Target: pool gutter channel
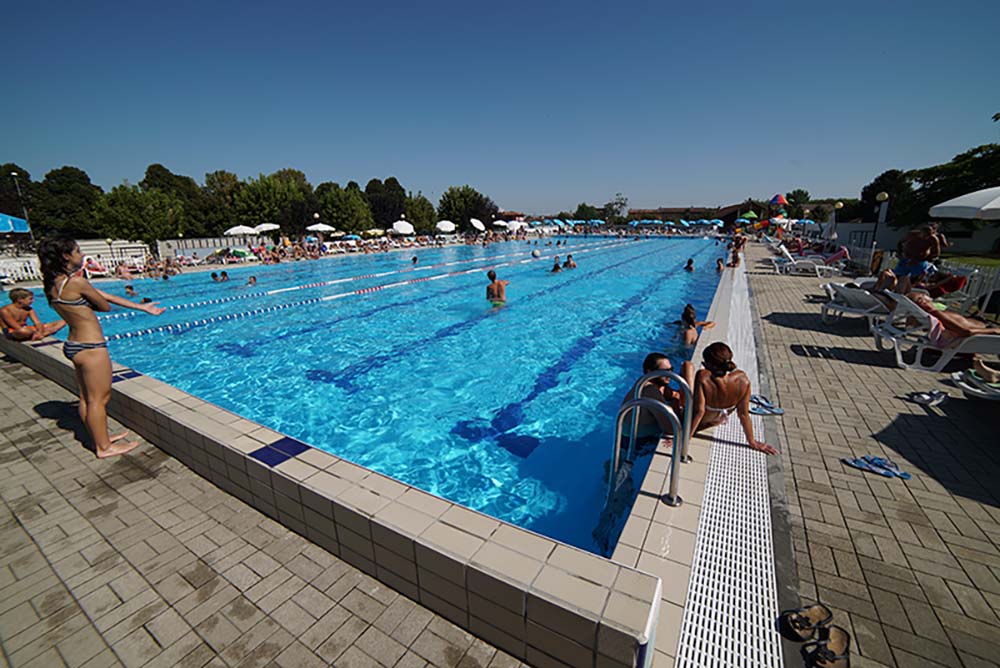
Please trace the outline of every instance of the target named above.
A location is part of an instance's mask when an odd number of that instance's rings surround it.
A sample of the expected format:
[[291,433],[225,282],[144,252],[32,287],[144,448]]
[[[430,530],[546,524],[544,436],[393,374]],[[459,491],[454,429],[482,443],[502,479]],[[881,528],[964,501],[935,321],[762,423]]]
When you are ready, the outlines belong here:
[[[532,666],[617,668],[652,665],[654,635],[663,633],[661,578],[617,559],[609,560],[471,510],[306,445],[152,378],[115,363],[109,415],[216,485],[395,590]],[[0,339],[0,351],[76,393],[74,369],[61,355],[60,341],[50,338],[40,342],[22,344]],[[697,465],[708,449],[692,446]],[[682,480],[681,495],[692,494],[691,485]]]

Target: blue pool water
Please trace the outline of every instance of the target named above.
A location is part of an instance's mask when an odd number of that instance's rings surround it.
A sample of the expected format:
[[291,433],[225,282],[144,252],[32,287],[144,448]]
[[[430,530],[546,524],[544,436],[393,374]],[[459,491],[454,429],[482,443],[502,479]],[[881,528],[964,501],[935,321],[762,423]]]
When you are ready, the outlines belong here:
[[[138,292],[172,308],[159,318],[119,310],[102,320],[115,360],[306,443],[487,514],[595,552],[610,552],[618,536],[593,536],[605,500],[604,466],[610,455],[614,418],[622,396],[641,372],[642,357],[653,350],[666,351],[677,365],[691,353],[680,344],[674,322],[687,302],[704,318],[717,283],[714,265],[725,249],[709,240],[631,240],[575,238],[567,249],[510,242],[485,248],[464,246],[256,267],[227,267],[232,281],[213,284],[207,273],[186,274],[167,281],[135,280]],[[499,263],[498,276],[509,281],[507,307],[494,311],[485,300],[486,268]],[[580,268],[551,275],[552,255],[572,252]],[[123,281],[108,281],[101,288],[123,295]],[[682,270],[686,258],[695,258],[695,273]],[[315,282],[326,285],[268,293]],[[251,274],[259,279],[255,288],[243,285]],[[43,299],[36,300],[41,315],[48,315]],[[537,247],[544,255],[535,261],[529,253]],[[399,281],[442,277],[398,286]]]

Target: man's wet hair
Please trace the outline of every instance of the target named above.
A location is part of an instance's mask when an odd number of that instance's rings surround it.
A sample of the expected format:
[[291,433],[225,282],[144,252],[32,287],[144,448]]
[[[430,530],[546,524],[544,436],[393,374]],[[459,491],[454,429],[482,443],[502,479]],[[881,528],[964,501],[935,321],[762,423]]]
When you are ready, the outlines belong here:
[[653,352],[646,356],[643,362],[643,372],[648,373],[659,368],[659,364],[661,360],[670,360],[667,356],[661,353]]
[[491,270],[487,272],[487,276],[491,281],[495,281],[496,279],[496,275],[495,271]]

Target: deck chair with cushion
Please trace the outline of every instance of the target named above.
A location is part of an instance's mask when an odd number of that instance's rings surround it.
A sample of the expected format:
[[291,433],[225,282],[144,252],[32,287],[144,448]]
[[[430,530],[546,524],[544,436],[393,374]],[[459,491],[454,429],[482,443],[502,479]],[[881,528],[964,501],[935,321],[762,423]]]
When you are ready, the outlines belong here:
[[832,293],[832,299],[821,307],[821,321],[827,324],[835,322],[845,315],[855,315],[864,317],[867,321],[868,329],[872,331],[875,323],[889,317],[890,312],[883,302],[866,290],[833,283],[825,285]]
[[791,255],[786,247],[782,246],[780,250],[782,257],[774,258],[769,258],[775,273],[794,274],[812,274],[819,277],[835,275],[838,271],[837,267],[825,265],[822,260],[808,259],[796,259]]
[[[890,316],[884,321],[874,326],[873,330],[877,347],[882,350],[885,339],[892,342],[897,364],[901,368],[940,372],[959,354],[1000,354],[1000,330],[995,334],[978,334],[966,337],[960,337],[943,344],[934,332],[942,327],[936,318],[922,309],[905,295],[886,292],[897,303]],[[925,362],[925,355],[929,350],[940,354],[939,358],[932,363]],[[904,349],[915,351],[914,361],[908,364],[903,357]],[[908,325],[899,323],[899,318],[914,324]]]

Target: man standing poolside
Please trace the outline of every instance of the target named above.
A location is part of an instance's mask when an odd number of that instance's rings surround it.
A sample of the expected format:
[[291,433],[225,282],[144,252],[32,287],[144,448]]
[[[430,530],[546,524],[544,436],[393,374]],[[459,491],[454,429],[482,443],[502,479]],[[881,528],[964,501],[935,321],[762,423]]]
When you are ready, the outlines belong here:
[[930,225],[924,225],[912,231],[900,241],[899,248],[901,258],[893,272],[900,280],[897,290],[904,295],[910,290],[912,284],[916,282],[928,272],[930,259],[938,257],[941,250],[939,238],[934,234]]
[[[2,321],[4,335],[8,338],[15,341],[40,340],[56,332],[66,325],[65,321],[59,320],[47,324],[43,324],[32,307],[34,297],[31,291],[21,288],[15,288],[9,292],[10,304],[0,308],[0,321]],[[33,324],[28,324],[29,317]]]
[[508,280],[498,280],[495,271],[491,270],[486,275],[491,282],[486,289],[486,298],[493,306],[498,308],[504,306],[506,302],[506,286],[510,284]]

